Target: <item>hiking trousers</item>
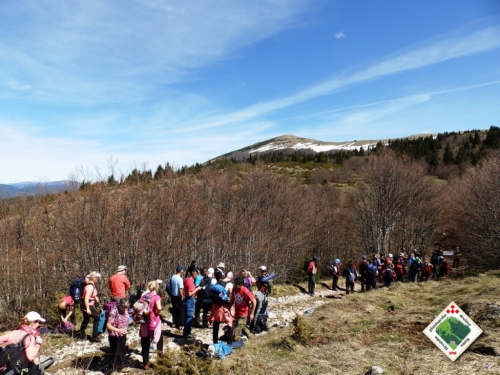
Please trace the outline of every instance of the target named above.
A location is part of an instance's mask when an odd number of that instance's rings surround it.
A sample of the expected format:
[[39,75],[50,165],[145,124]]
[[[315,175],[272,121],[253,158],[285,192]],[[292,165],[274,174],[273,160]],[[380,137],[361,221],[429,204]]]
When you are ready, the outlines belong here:
[[338,288],[338,283],[339,277],[333,277],[332,284],[332,290],[337,290]]
[[80,338],[82,339],[86,338],[86,334],[85,332],[91,317],[93,320],[93,327],[92,338],[97,338],[99,334],[98,334],[99,312],[92,304],[89,308],[91,313],[90,315],[86,313],[85,307],[82,308],[83,320],[81,324],[80,331]]
[[195,317],[195,298],[193,297],[188,297],[184,300],[184,304],[185,318],[184,323],[183,338],[187,338],[191,332]]
[[[126,335],[120,336],[112,336],[108,336],[113,362],[113,371],[119,371],[123,367],[125,363],[126,347]],[[117,360],[119,363],[119,365],[116,365]]]
[[184,305],[182,300],[180,296],[171,296],[172,308],[173,308],[172,312],[173,318],[173,325],[175,328],[179,328],[183,326],[184,326]]
[[315,274],[308,274],[308,291],[310,295],[314,295],[315,291],[315,283],[316,285],[315,278]]

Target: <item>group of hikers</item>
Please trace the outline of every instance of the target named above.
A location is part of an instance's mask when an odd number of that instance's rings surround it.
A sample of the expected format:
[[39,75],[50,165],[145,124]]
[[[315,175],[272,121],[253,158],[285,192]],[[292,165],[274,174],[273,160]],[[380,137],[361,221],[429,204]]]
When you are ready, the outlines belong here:
[[[332,290],[344,290],[339,285],[339,278],[345,277],[345,288],[346,294],[354,293],[354,286],[356,281],[360,282],[362,292],[376,288],[377,284],[377,280],[385,286],[390,287],[394,281],[405,282],[427,281],[431,278],[436,280],[450,275],[451,268],[459,268],[460,260],[462,255],[460,249],[456,246],[452,267],[445,258],[441,248],[434,250],[430,258],[426,255],[422,255],[418,250],[414,250],[411,254],[407,255],[403,249],[396,258],[391,254],[384,255],[374,254],[372,258],[370,259],[363,255],[356,268],[353,261],[349,261],[346,268],[342,271],[339,259],[335,259],[329,270],[329,275],[332,276]],[[318,268],[319,257],[314,256],[304,264],[304,270],[308,276],[308,293],[314,297],[315,279]]]
[[[266,266],[259,266],[259,275],[255,279],[247,269],[241,269],[236,277],[232,271],[226,272],[223,261],[214,268],[200,267],[194,259],[187,269],[180,264],[164,288],[172,303],[172,323],[173,333],[182,334],[182,340],[193,343],[192,327],[208,328],[212,324],[214,345],[221,339],[229,345],[247,340],[254,335],[268,330],[268,297],[272,290],[275,273],[269,273]],[[131,323],[140,324],[140,337],[143,369],[150,368],[150,352],[163,353],[162,323],[160,313],[163,307],[160,292],[161,280],[157,279],[137,288],[136,292],[130,295],[131,284],[127,276],[127,266],[120,265],[109,279],[110,301],[104,303],[101,311],[96,307],[100,304],[98,286],[101,274],[95,271],[90,272],[85,278],[76,279],[71,283],[69,295],[63,297],[56,303],[60,321],[58,328],[67,333],[76,334],[75,305],[80,307],[83,317],[78,334],[80,339],[86,339],[86,329],[93,318],[92,333],[88,339],[94,342],[100,342],[102,333],[107,329],[110,348],[112,356],[113,369],[120,370],[125,364],[127,330]],[[356,268],[351,260],[343,271],[339,259],[335,259],[329,270],[333,290],[339,290],[339,278],[345,277],[345,290],[347,294],[353,293],[355,282],[360,281],[362,292],[376,288],[377,280],[388,287],[395,281],[424,281],[430,278],[438,279],[449,275],[451,269],[442,252],[438,247],[429,258],[416,250],[408,256],[403,250],[398,256],[374,254],[371,260],[364,255]],[[34,364],[42,341],[38,328],[45,320],[34,310],[22,317],[19,329],[0,336],[0,345],[8,344],[0,349],[0,374],[14,375],[21,372],[31,375],[43,374],[46,368],[55,361],[52,357],[40,364]],[[304,270],[308,277],[308,293],[314,297],[319,258],[315,255],[304,263]],[[459,267],[461,254],[457,247],[452,267]],[[224,336],[219,338],[220,325],[224,325]]]
[[[171,301],[173,334],[182,333],[182,341],[187,343],[194,342],[192,328],[195,323],[201,328],[213,327],[213,343],[218,344],[221,325],[225,325],[222,340],[229,345],[247,340],[254,335],[268,330],[267,321],[268,313],[268,296],[272,289],[274,273],[268,273],[266,266],[259,266],[259,276],[254,278],[249,271],[242,269],[236,277],[232,271],[226,273],[224,263],[219,263],[216,268],[199,267],[194,259],[186,270],[182,265],[177,266],[175,273],[168,282],[165,289]],[[92,271],[84,278],[75,279],[71,283],[69,293],[56,302],[60,323],[55,329],[94,342],[101,342],[103,332],[107,329],[113,369],[119,372],[125,365],[127,331],[130,324],[135,323],[140,325],[139,331],[143,369],[151,368],[150,353],[154,352],[159,354],[163,352],[162,320],[160,314],[163,308],[160,293],[161,279],[154,280],[138,287],[135,293],[130,293],[131,284],[127,276],[127,266],[120,265],[109,279],[110,300],[102,305],[102,311],[97,307],[101,304],[98,283],[102,276],[97,271]],[[16,344],[24,349],[24,355],[27,359],[25,366],[30,375],[41,374],[48,365],[35,365],[34,361],[38,354],[41,338],[37,330],[39,324],[46,321],[36,312],[29,312],[22,320],[21,327],[17,330],[0,337],[0,343]],[[76,330],[75,307],[79,306],[83,316],[79,331]],[[14,363],[2,363],[0,354],[0,374],[7,374]],[[92,318],[92,334],[88,337],[85,332]],[[33,340],[28,341],[25,332],[33,335]]]

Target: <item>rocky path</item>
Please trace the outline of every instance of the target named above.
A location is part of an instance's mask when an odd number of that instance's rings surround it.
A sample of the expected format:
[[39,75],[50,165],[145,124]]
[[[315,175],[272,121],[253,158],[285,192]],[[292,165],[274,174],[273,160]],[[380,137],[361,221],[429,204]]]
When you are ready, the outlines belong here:
[[[73,340],[70,345],[42,354],[56,356],[56,364],[45,374],[60,375],[102,375],[108,373],[98,370],[105,367],[108,362],[104,352],[109,349],[106,333],[101,343],[92,343],[88,341]],[[269,305],[270,315],[267,323],[271,329],[279,329],[288,326],[297,314],[301,315],[310,312],[315,308],[325,303],[327,298],[342,298],[343,292],[330,290],[318,284],[315,297],[302,293],[275,298],[269,297]],[[139,331],[137,327],[131,327],[127,335],[127,344],[131,351],[130,357],[133,369],[124,369],[130,373],[142,373],[138,367],[142,361],[140,354],[140,344]],[[163,327],[165,349],[179,350],[183,344],[181,332],[173,330],[165,321]],[[207,343],[212,343],[212,329],[193,328],[193,333],[197,339]],[[166,321],[171,322],[171,315],[164,316]],[[152,363],[156,360],[156,354],[151,354]],[[42,355],[41,360],[46,358]]]

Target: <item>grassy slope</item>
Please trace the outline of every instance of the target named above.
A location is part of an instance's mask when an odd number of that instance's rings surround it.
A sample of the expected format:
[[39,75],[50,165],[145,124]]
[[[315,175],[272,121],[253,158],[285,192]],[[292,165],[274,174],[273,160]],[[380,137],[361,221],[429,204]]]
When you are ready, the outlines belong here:
[[[500,287],[500,273],[489,273],[461,280],[450,279],[439,282],[432,281],[415,284],[397,284],[388,290],[384,288],[367,293],[351,295],[341,300],[333,299],[315,310],[313,314],[299,318],[296,327],[289,327],[252,340],[241,350],[230,356],[213,369],[213,373],[250,374],[363,374],[375,364],[385,369],[385,374],[500,374],[500,363],[497,357],[478,354],[470,350],[482,346],[489,346],[500,352],[499,322],[498,315],[485,313],[486,303],[498,302]],[[451,362],[422,332],[443,308],[452,301],[456,301],[485,332],[456,362]]]

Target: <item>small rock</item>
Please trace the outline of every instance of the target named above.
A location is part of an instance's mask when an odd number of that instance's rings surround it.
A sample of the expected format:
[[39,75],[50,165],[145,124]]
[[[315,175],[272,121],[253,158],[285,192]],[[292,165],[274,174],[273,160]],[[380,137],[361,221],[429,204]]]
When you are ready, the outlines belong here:
[[373,366],[370,373],[372,375],[382,375],[384,371],[383,370],[383,369],[378,366]]

